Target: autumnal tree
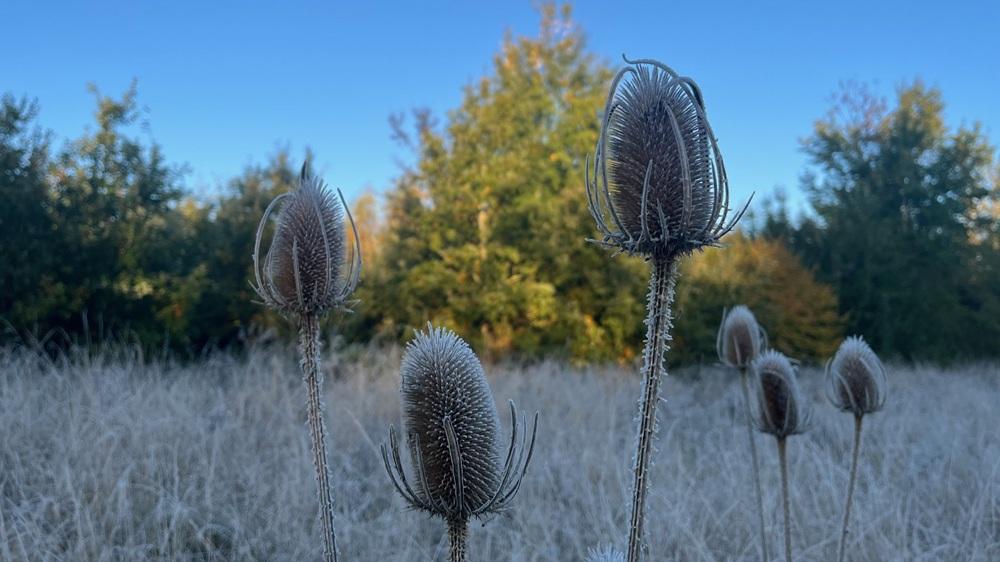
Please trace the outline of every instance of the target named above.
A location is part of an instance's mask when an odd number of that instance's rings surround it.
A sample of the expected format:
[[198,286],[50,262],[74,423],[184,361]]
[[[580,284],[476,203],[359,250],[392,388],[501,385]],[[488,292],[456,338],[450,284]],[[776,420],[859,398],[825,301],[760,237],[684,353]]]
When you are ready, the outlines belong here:
[[737,230],[725,238],[725,249],[712,248],[691,257],[682,265],[683,284],[679,284],[674,355],[679,363],[712,362],[716,357],[716,336],[723,310],[738,304],[746,304],[750,308],[769,335],[769,346],[799,360],[821,362],[835,351],[842,335],[843,324],[838,312],[837,298],[831,287],[816,281],[811,271],[779,241],[748,237]]

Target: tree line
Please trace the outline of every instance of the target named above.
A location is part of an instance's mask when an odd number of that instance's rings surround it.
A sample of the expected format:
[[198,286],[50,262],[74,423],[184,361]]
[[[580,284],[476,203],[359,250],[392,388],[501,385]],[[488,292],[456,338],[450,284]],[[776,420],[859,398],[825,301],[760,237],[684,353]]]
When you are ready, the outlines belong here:
[[[367,192],[351,203],[361,234],[365,268],[354,311],[327,327],[349,342],[398,342],[429,321],[452,328],[488,358],[557,356],[579,362],[633,360],[642,347],[645,264],[623,257],[608,262],[601,248],[583,241],[595,235],[585,200],[582,171],[595,142],[611,68],[588,52],[569,11],[543,7],[541,30],[535,37],[508,37],[494,58],[492,72],[466,87],[461,104],[441,123],[425,110],[391,118],[393,133],[413,160],[379,199]],[[727,248],[694,255],[683,266],[673,361],[711,361],[722,308],[744,302],[754,309],[777,349],[808,361],[829,356],[845,333],[863,334],[881,354],[908,359],[948,360],[1000,356],[1000,179],[995,151],[978,126],[952,127],[945,123],[942,93],[917,81],[901,87],[892,104],[858,88],[848,89],[802,144],[811,161],[802,183],[809,209],[796,215],[780,198],[756,205],[741,231],[724,238]],[[294,187],[298,164],[284,151],[228,180],[213,197],[198,197],[185,187],[183,168],[169,162],[155,141],[130,134],[140,116],[135,85],[118,98],[96,93],[95,129],[58,148],[40,124],[40,109],[34,101],[5,94],[0,103],[0,310],[5,340],[52,344],[114,336],[150,346],[192,353],[210,347],[231,347],[282,329],[282,323],[256,305],[248,282],[255,227],[271,198]]]

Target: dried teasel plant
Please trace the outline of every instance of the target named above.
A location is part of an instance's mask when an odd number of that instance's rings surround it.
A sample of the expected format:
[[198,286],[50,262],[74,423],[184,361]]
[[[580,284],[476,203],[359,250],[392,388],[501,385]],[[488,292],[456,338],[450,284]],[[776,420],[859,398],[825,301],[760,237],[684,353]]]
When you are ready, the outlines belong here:
[[493,397],[480,362],[468,344],[449,330],[428,325],[427,332],[418,332],[406,348],[401,367],[401,394],[405,433],[412,464],[413,486],[403,466],[395,429],[390,426],[388,446],[382,444],[381,451],[385,467],[395,488],[412,507],[444,519],[448,526],[451,562],[465,561],[468,520],[506,510],[517,493],[530,462],[534,448],[538,416],[536,412],[530,434],[523,419],[519,431],[517,411],[513,402],[509,401],[512,429],[505,459],[501,462],[499,451],[500,423]]
[[[300,364],[307,393],[307,414],[318,489],[324,545],[324,559],[328,562],[337,560],[338,555],[333,520],[333,504],[326,446],[326,438],[321,397],[322,375],[320,368],[320,318],[332,309],[345,307],[359,280],[361,269],[360,245],[357,230],[342,195],[334,196],[318,178],[310,174],[307,162],[302,168],[296,189],[275,198],[266,209],[257,229],[253,259],[255,280],[252,286],[265,305],[277,311],[298,325]],[[268,224],[275,213],[277,218],[270,247],[262,258],[261,247]],[[348,251],[345,229],[345,213],[354,234],[354,246]]]
[[658,61],[624,59],[627,64],[612,80],[593,160],[586,163],[586,183],[589,208],[602,237],[594,242],[619,252],[640,256],[652,263],[646,322],[647,330],[643,362],[643,380],[633,472],[633,484],[627,557],[629,562],[637,562],[643,549],[643,528],[651,458],[664,359],[670,341],[671,313],[679,257],[706,246],[718,245],[718,240],[732,229],[747,207],[730,219],[728,183],[723,161],[707,118],[702,93],[693,80],[682,76]]
[[788,437],[804,432],[808,426],[810,418],[809,412],[799,388],[795,371],[789,359],[777,351],[769,350],[761,354],[752,364],[755,386],[757,393],[753,417],[755,425],[759,431],[772,435],[776,439],[781,475],[782,498],[784,519],[784,535],[786,562],[792,562],[790,503],[789,505],[789,484],[786,442]]
[[766,332],[761,328],[751,310],[746,305],[737,305],[731,309],[723,312],[723,318],[717,334],[717,353],[720,360],[725,364],[738,370],[740,377],[748,439],[752,465],[752,475],[757,505],[761,555],[762,562],[768,560],[768,553],[763,506],[763,497],[759,475],[759,466],[756,443],[751,420],[751,411],[747,370],[755,359],[763,352],[767,345]]
[[757,321],[751,310],[745,305],[738,305],[728,310],[724,310],[722,319],[717,335],[717,343],[716,348],[720,361],[729,366],[745,372],[756,358],[766,349],[768,342],[766,333]]
[[849,480],[838,552],[838,560],[842,562],[845,558],[850,516],[861,442],[863,420],[864,416],[881,410],[885,403],[887,382],[885,369],[878,357],[861,337],[849,337],[841,345],[826,367],[828,396],[832,404],[839,409],[853,414],[855,427]]

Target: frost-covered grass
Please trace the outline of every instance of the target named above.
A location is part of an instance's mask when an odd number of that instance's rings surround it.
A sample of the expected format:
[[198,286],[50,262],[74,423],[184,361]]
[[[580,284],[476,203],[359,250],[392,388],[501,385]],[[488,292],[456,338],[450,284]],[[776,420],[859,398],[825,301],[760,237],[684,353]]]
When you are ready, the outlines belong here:
[[[219,355],[190,366],[142,365],[124,352],[45,364],[22,354],[0,351],[0,560],[255,560],[302,561],[319,559],[322,547],[304,410],[305,396],[292,353],[256,350],[241,358]],[[890,394],[885,410],[867,420],[848,557],[852,560],[1000,560],[1000,367],[976,366],[947,370],[890,367]],[[555,363],[523,367],[488,368],[497,401],[513,398],[525,412],[542,411],[535,459],[511,512],[470,528],[470,560],[581,560],[588,547],[624,540],[637,375],[617,368],[579,370]],[[651,560],[754,560],[756,530],[748,455],[735,374],[708,367],[666,380],[647,525]],[[325,396],[331,441],[338,537],[343,561],[437,561],[446,557],[446,525],[406,509],[384,473],[378,450],[390,423],[399,425],[398,351],[367,351],[329,368]],[[790,439],[795,550],[799,560],[834,560],[850,451],[851,419],[823,402],[818,370],[804,370],[801,379],[816,411],[810,432]],[[771,554],[781,539],[778,475],[773,441],[759,435]]]

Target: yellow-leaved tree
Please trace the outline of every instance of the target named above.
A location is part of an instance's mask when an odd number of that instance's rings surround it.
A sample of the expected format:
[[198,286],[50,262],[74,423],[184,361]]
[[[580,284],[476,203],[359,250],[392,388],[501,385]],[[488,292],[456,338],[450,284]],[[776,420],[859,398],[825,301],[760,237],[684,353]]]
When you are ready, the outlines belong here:
[[690,257],[682,266],[683,283],[678,284],[678,299],[673,360],[680,363],[711,362],[715,357],[716,332],[724,309],[739,304],[748,305],[768,333],[770,346],[794,358],[809,362],[823,361],[835,351],[842,334],[842,320],[839,315],[836,295],[830,287],[817,281],[811,273],[780,241],[749,237],[740,232],[734,232],[724,239],[725,249],[713,248]]

